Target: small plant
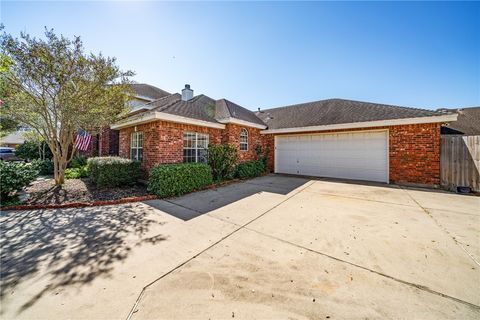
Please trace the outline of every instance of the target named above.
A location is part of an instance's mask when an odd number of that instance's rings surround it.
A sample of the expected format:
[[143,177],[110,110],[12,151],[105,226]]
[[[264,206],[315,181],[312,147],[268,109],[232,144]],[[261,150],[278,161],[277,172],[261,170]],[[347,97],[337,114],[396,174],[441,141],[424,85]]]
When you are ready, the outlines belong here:
[[65,178],[68,179],[77,179],[84,178],[88,176],[88,172],[86,164],[85,166],[76,168],[69,168],[65,170]]
[[0,164],[0,190],[1,202],[7,201],[12,197],[14,192],[23,188],[27,186],[37,178],[38,174],[38,169],[34,166],[30,164],[21,164],[9,163],[1,161]]
[[236,177],[241,178],[250,178],[259,176],[263,173],[264,173],[266,168],[264,162],[260,160],[255,160],[253,161],[248,161],[238,164],[236,172]]
[[75,156],[74,156],[70,163],[70,168],[79,168],[83,167],[87,165],[87,157],[83,155],[77,155]]
[[215,181],[219,181],[233,178],[235,173],[235,169],[238,159],[237,149],[233,145],[229,144],[213,144],[209,145],[208,152],[208,163],[212,169],[213,177]]
[[87,159],[89,175],[93,182],[100,188],[109,187],[116,187],[135,184],[139,178],[141,173],[140,168],[140,162],[118,157],[95,157]]
[[39,172],[39,175],[52,175],[54,171],[54,164],[53,160],[49,159],[42,160],[38,159],[32,161],[32,165],[36,167]]
[[265,167],[265,169],[267,168],[268,156],[268,148],[266,152],[265,152],[260,144],[258,144],[255,146],[255,150],[257,157],[258,160],[262,161]]
[[148,191],[154,194],[162,197],[175,196],[181,195],[204,187],[213,183],[212,169],[208,165],[200,163],[185,163],[183,164],[169,164],[157,166],[151,170],[148,183]]

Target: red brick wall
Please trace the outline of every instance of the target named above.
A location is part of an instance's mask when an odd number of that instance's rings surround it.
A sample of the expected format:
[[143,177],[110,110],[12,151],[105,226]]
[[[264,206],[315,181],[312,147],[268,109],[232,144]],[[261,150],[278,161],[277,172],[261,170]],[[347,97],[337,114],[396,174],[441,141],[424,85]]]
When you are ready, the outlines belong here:
[[[431,124],[426,124],[406,125],[374,128],[360,128],[352,130],[334,130],[311,132],[312,133],[321,133],[385,129],[389,129],[389,174],[391,183],[411,183],[433,185],[440,185],[440,123],[433,123]],[[268,164],[270,170],[274,171],[274,134],[268,134],[263,137],[264,147],[270,150]]]
[[99,154],[102,156],[114,155],[118,155],[119,149],[119,134],[118,130],[114,130],[107,127],[101,130],[101,131],[99,143]]
[[[438,185],[440,181],[440,123],[433,124],[423,124],[370,128],[360,128],[352,130],[338,130],[320,131],[311,133],[320,133],[382,129],[389,129],[389,155],[390,183],[412,183],[432,185]],[[137,131],[144,131],[143,163],[142,167],[147,170],[161,163],[176,163],[183,162],[183,132],[188,131],[209,134],[209,143],[233,143],[239,150],[239,141],[241,126],[233,124],[227,124],[225,130],[173,123],[161,121],[157,121],[137,126]],[[259,129],[245,127],[249,134],[249,146],[247,151],[239,151],[240,161],[252,160],[257,158],[255,147],[258,144],[262,145],[264,150],[268,152],[269,157],[268,162],[269,169],[273,172],[274,162],[274,134],[261,135]],[[129,158],[130,154],[130,137],[135,127],[120,130],[119,141],[120,148],[119,152],[120,156]]]
[[[240,162],[241,161],[257,160],[257,154],[255,148],[258,145],[263,145],[263,138],[260,133],[260,129],[237,125],[235,124],[226,124],[225,128],[222,132],[222,143],[228,143],[232,144],[237,148]],[[246,129],[248,133],[248,150],[244,151],[240,151],[240,132],[242,128]]]
[[406,182],[433,185],[440,185],[440,123],[434,123],[432,124],[406,125],[390,127],[389,136],[389,152],[390,174],[390,182],[401,183]]
[[[159,164],[168,163],[178,163],[183,162],[183,132],[190,132],[205,133],[209,134],[209,143],[215,143],[217,144],[221,142],[221,130],[217,129],[162,121],[157,121],[136,126],[138,131],[143,131],[143,156],[142,169],[147,170]],[[135,131],[134,126],[120,130],[119,141],[120,146],[119,151],[119,155],[126,158],[130,158],[130,145],[131,133]]]

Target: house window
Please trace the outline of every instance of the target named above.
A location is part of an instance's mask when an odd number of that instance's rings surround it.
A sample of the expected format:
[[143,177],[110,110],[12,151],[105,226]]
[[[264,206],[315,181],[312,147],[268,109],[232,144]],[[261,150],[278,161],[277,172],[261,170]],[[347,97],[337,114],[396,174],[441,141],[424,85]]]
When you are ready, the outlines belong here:
[[142,161],[143,157],[143,132],[133,132],[131,135],[131,151],[130,158],[133,160]]
[[248,149],[248,131],[244,128],[242,128],[240,132],[240,151],[247,151]]
[[183,150],[183,158],[184,162],[200,162],[205,163],[207,162],[208,144],[209,138],[208,134],[204,134],[192,132],[185,132],[183,138],[184,145]]

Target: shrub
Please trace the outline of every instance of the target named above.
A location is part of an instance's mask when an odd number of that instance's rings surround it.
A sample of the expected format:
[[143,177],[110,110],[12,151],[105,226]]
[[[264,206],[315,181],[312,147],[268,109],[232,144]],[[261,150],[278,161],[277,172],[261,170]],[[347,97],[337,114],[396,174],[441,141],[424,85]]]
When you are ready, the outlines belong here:
[[21,164],[9,163],[1,161],[0,164],[0,193],[2,201],[6,201],[11,196],[13,192],[27,186],[36,179],[38,175],[38,171],[36,167],[30,164]]
[[212,170],[212,174],[215,181],[230,179],[234,177],[235,171],[235,167],[237,163],[238,157],[237,150],[234,145],[228,144],[217,144],[213,145],[209,145],[208,150],[208,163]]
[[72,168],[81,168],[86,166],[87,164],[87,157],[83,155],[76,155],[78,156],[74,156],[70,163],[69,167]]
[[252,161],[248,161],[238,164],[236,172],[236,176],[239,178],[257,177],[258,176],[265,172],[265,165],[263,161],[261,160],[256,160]]
[[85,166],[77,168],[69,168],[65,170],[65,178],[68,179],[75,179],[84,178],[88,176],[88,172],[86,164]]
[[48,159],[44,160],[37,159],[32,161],[32,165],[36,167],[39,172],[40,175],[52,175],[54,171],[54,164],[53,160]]
[[255,150],[257,157],[257,159],[263,162],[265,169],[267,168],[268,157],[269,155],[268,148],[265,152],[263,149],[261,145],[259,144],[255,146]]
[[17,146],[15,152],[16,156],[22,159],[31,160],[43,158],[41,153],[45,152],[44,157],[46,159],[52,159],[53,155],[49,147],[45,142],[25,141],[24,143]]
[[148,186],[148,191],[156,195],[164,197],[171,196],[176,196],[200,189],[213,183],[212,171],[209,165],[198,163],[185,163],[183,164],[170,164],[157,166],[150,171]]
[[118,157],[95,157],[87,159],[89,176],[98,187],[116,187],[126,185],[131,185],[135,184],[140,176],[140,162]]

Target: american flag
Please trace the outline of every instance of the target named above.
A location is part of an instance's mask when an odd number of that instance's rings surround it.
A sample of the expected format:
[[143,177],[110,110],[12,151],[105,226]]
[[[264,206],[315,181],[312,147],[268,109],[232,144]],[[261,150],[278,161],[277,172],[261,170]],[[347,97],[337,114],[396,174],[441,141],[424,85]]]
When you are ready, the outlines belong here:
[[92,138],[93,137],[84,130],[79,130],[79,132],[77,134],[75,141],[75,146],[78,150],[83,151],[89,150],[88,149]]

